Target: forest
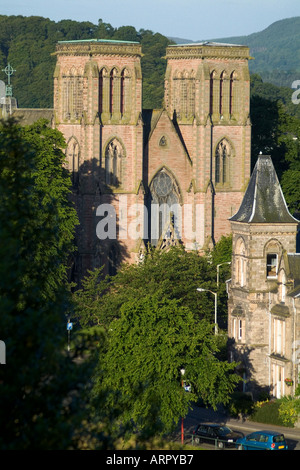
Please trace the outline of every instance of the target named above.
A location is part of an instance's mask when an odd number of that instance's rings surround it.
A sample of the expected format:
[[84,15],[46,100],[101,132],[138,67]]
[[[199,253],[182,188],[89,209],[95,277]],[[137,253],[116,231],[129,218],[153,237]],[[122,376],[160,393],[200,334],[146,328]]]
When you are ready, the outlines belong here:
[[143,108],[160,108],[163,96],[163,79],[166,63],[164,58],[166,46],[172,42],[161,34],[146,30],[137,31],[131,26],[123,26],[119,28],[115,28],[99,19],[97,25],[87,22],[78,22],[70,20],[64,20],[57,22],[41,17],[5,16],[1,15],[0,20],[0,79],[6,82],[7,78],[3,70],[9,61],[16,71],[12,78],[13,92],[20,108],[53,108],[53,73],[56,59],[54,55],[56,43],[62,40],[76,40],[94,38],[127,40],[141,42],[143,54],[142,61],[143,85]]

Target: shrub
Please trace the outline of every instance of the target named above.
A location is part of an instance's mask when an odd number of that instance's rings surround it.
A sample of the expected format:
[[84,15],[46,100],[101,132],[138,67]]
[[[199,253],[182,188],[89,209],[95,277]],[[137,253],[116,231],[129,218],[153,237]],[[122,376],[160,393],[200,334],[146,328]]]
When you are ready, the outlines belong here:
[[231,397],[231,399],[229,403],[226,408],[232,417],[237,417],[240,415],[244,416],[251,415],[253,408],[254,404],[252,399],[250,395],[240,392],[234,392]]
[[289,424],[285,423],[279,413],[279,409],[281,404],[281,400],[274,400],[268,401],[263,403],[259,401],[255,406],[254,410],[249,419],[252,421],[254,421],[262,423],[271,424],[282,426],[289,426]]

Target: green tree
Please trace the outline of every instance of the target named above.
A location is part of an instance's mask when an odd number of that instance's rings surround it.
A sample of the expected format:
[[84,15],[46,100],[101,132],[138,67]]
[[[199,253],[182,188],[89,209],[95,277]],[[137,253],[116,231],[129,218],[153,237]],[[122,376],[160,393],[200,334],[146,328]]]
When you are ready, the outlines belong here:
[[97,277],[101,275],[101,270],[89,275],[84,282],[85,288],[75,293],[75,304],[81,306],[76,311],[82,325],[102,324],[108,327],[114,318],[118,318],[123,304],[134,299],[141,299],[148,294],[154,294],[158,292],[165,298],[177,300],[180,305],[188,307],[198,318],[205,318],[214,323],[214,301],[210,296],[198,294],[197,287],[209,288],[216,287],[216,269],[204,256],[200,256],[197,252],[186,252],[183,247],[174,247],[166,252],[151,250],[147,253],[143,262],[139,264],[123,265],[115,276],[97,286],[96,281]]
[[298,184],[300,168],[300,122],[299,115],[293,110],[297,107],[291,103],[291,92],[287,97],[283,89],[274,85],[264,84],[258,74],[251,76],[251,106],[252,130],[252,167],[254,166],[259,153],[263,153],[271,155],[272,159],[284,193],[285,198],[291,212],[296,213],[300,211],[300,189]]
[[0,367],[0,422],[1,430],[0,449],[66,449],[76,445],[73,439],[75,429],[80,429],[81,415],[85,407],[82,395],[86,378],[83,368],[75,363],[67,352],[66,314],[71,305],[69,290],[66,284],[66,260],[71,250],[76,216],[67,199],[70,185],[68,176],[62,166],[63,152],[57,147],[62,144],[61,135],[41,124],[24,130],[10,120],[1,123],[0,132],[0,323],[1,340],[6,344],[6,364]]
[[[200,321],[188,308],[175,299],[171,300],[158,293],[132,299],[122,305],[120,317],[112,322],[109,328],[106,351],[100,355],[98,368],[94,378],[93,396],[97,408],[97,399],[101,396],[101,413],[104,409],[108,415],[113,409],[118,418],[115,424],[118,430],[120,425],[132,432],[136,428],[142,437],[171,431],[178,422],[179,418],[186,415],[190,404],[200,396],[206,403],[215,407],[220,403],[226,403],[239,378],[233,372],[235,365],[220,361],[216,358],[217,348],[211,324],[204,320]],[[190,393],[183,389],[183,379],[193,387]],[[181,376],[181,368],[185,368],[185,375]]]

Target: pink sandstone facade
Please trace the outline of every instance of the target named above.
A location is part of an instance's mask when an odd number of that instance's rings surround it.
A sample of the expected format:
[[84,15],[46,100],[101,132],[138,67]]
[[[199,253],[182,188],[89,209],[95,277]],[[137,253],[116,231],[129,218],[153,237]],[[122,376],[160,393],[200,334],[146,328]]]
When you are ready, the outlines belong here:
[[63,133],[67,143],[66,155],[74,186],[73,195],[80,221],[77,233],[78,256],[74,262],[75,275],[80,277],[85,271],[105,264],[107,272],[114,273],[118,262],[136,262],[149,242],[160,247],[180,241],[188,249],[202,250],[230,232],[229,218],[238,210],[250,177],[250,161],[251,127],[249,113],[250,78],[248,69],[249,49],[244,46],[209,43],[168,46],[166,53],[165,95],[163,110],[142,110],[141,44],[132,42],[91,40],[59,42],[56,51],[57,61],[54,77],[54,125]]

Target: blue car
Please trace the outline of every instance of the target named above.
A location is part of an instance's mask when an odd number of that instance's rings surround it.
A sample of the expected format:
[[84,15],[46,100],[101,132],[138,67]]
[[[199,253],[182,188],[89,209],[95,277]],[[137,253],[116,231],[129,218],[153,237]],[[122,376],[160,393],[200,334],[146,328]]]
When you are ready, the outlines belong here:
[[239,450],[288,450],[284,435],[281,433],[270,431],[258,431],[250,434],[242,438],[237,439],[236,445]]

